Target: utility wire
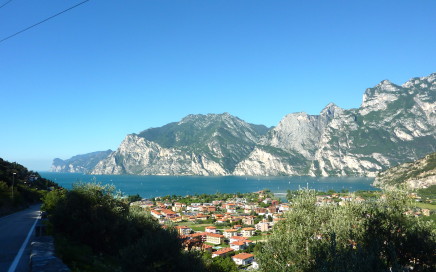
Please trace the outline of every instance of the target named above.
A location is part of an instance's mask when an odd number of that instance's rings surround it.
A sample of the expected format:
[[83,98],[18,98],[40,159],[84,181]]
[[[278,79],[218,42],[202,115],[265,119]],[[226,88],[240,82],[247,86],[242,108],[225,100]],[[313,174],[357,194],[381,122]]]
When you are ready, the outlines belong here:
[[[1,43],[9,39],[26,31],[43,23],[60,15],[81,5],[91,0],[85,0],[75,5],[60,12],[45,19],[26,28],[11,35],[5,38],[0,40],[0,44]],[[9,2],[11,1],[13,0],[9,0]]]
[[7,5],[9,3],[13,1],[14,0],[10,0],[6,2],[0,6],[0,9]]

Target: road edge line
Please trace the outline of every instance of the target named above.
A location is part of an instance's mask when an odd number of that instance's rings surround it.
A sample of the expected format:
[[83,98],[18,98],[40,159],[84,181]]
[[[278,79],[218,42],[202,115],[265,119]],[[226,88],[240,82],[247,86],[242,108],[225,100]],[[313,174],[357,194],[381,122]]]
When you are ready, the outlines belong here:
[[8,272],[15,272],[15,271],[20,260],[28,243],[30,238],[39,219],[39,217],[37,217],[28,234],[22,245],[14,259],[11,265],[8,270]]

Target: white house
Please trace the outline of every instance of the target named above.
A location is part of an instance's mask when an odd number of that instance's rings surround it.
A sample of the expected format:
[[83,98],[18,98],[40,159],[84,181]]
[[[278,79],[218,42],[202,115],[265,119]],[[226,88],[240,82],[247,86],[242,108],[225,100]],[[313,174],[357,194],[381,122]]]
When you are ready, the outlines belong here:
[[245,265],[249,264],[254,261],[254,256],[253,254],[245,253],[241,253],[234,256],[232,256],[233,261],[238,265]]

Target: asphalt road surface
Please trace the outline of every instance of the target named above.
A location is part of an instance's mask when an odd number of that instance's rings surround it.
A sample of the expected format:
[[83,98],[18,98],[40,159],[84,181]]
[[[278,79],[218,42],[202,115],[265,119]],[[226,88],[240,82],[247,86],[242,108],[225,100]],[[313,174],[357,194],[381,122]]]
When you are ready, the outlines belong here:
[[[37,219],[39,215],[40,204],[34,205],[27,209],[4,217],[0,217],[0,272],[16,271],[17,272],[29,272],[29,263],[30,253],[29,246],[30,242],[26,245],[24,245],[24,251],[19,261],[15,267],[15,265],[11,266],[16,258],[22,247],[29,234],[29,232]],[[30,241],[33,240],[31,236]],[[11,270],[9,268],[15,268]]]

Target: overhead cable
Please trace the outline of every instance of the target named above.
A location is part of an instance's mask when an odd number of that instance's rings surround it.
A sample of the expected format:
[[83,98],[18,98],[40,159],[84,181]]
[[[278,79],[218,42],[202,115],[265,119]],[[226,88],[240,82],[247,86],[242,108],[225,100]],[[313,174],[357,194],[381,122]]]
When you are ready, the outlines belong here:
[[10,0],[6,2],[0,6],[0,9],[7,5],[8,4],[14,0]]
[[[85,0],[75,5],[60,12],[45,19],[26,28],[11,35],[7,37],[0,40],[0,44],[1,43],[7,40],[24,32],[45,22],[58,16],[81,5],[91,0]],[[13,0],[9,0],[11,1]]]

